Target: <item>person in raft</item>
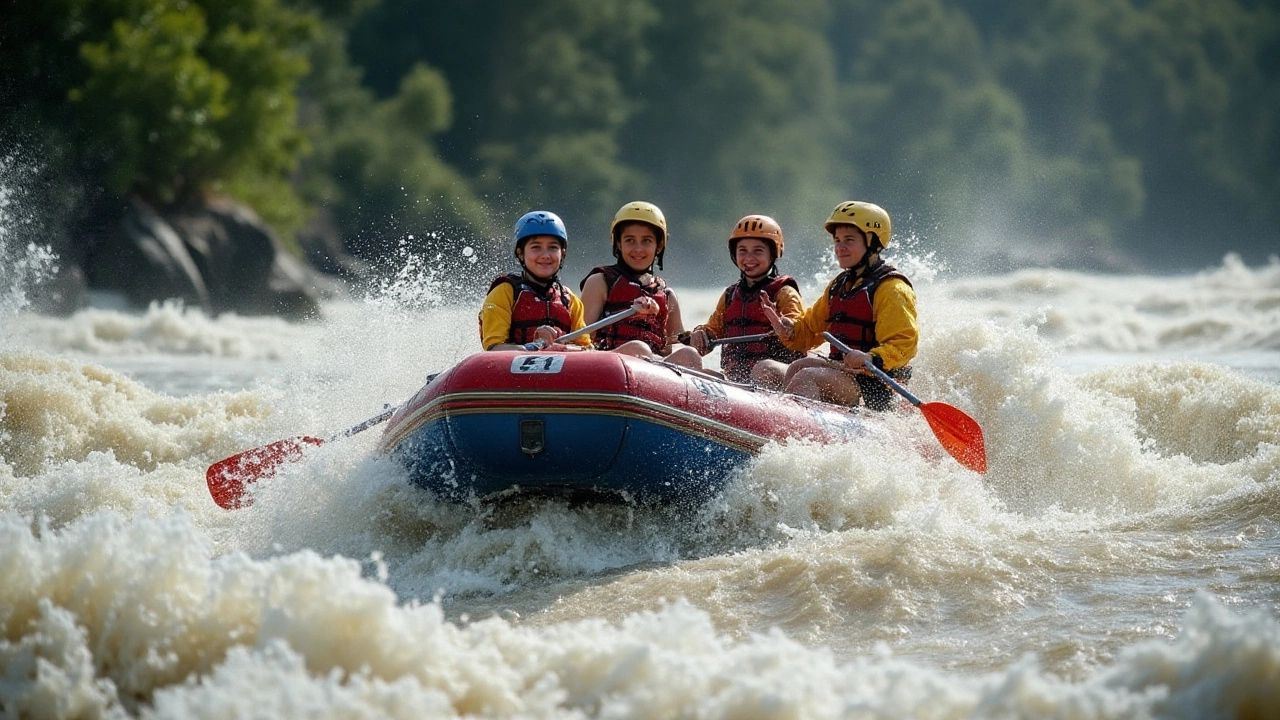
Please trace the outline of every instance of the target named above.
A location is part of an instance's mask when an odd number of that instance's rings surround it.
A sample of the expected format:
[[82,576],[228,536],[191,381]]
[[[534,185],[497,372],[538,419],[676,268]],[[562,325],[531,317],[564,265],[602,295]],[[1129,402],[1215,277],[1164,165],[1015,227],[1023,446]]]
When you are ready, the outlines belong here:
[[520,264],[521,272],[502,275],[493,280],[479,314],[481,342],[484,350],[522,350],[525,343],[540,339],[546,343],[543,351],[583,350],[591,347],[591,339],[584,335],[568,346],[554,341],[561,335],[584,327],[582,302],[560,282],[558,275],[567,251],[567,233],[564,223],[556,214],[546,211],[533,211],[522,216],[514,226],[514,255]]
[[594,338],[596,348],[648,358],[661,358],[686,367],[701,369],[701,357],[696,350],[675,340],[684,330],[677,296],[653,270],[655,262],[661,270],[668,234],[667,223],[661,210],[654,203],[629,202],[617,211],[611,225],[612,251],[617,263],[593,268],[580,284],[584,309],[584,321],[589,324],[628,308],[634,304],[641,308],[640,313],[597,331]]
[[778,337],[791,349],[808,351],[824,342],[823,331],[831,332],[854,351],[846,356],[832,346],[829,359],[811,355],[791,363],[786,373],[785,392],[850,406],[860,403],[875,411],[891,408],[892,389],[862,369],[871,362],[902,384],[911,377],[910,365],[917,351],[918,331],[914,291],[907,277],[879,257],[891,240],[891,219],[884,209],[872,203],[851,201],[838,204],[824,226],[834,241],[834,254],[842,271],[828,285],[819,300],[795,320],[780,315],[777,307],[767,299],[761,299],[762,307]]
[[[739,220],[728,237],[729,255],[741,273],[738,281],[726,288],[710,318],[691,333],[690,344],[704,357],[712,349],[711,340],[766,334],[772,333],[770,323],[761,305],[761,297],[767,297],[777,309],[777,313],[794,321],[802,315],[803,305],[797,282],[789,276],[779,274],[776,263],[784,253],[785,241],[780,225],[770,216],[752,214]],[[739,383],[752,382],[763,387],[778,389],[782,387],[788,364],[802,357],[804,353],[788,349],[774,335],[760,341],[721,344],[721,368],[726,378]]]

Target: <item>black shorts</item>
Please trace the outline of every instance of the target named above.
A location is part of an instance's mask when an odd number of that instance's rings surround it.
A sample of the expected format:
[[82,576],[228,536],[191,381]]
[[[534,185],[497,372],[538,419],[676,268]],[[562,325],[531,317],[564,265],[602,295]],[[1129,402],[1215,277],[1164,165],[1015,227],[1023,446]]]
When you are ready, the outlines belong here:
[[[893,405],[895,391],[879,379],[873,375],[860,373],[854,376],[860,388],[863,405],[871,410],[882,411],[890,409]],[[910,377],[911,372],[909,366],[887,373],[900,384],[904,384]]]

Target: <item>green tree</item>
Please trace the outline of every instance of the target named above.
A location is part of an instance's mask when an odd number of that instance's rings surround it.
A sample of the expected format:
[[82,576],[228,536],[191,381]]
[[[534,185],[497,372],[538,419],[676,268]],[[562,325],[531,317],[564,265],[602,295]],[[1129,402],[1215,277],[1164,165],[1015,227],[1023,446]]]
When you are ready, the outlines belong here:
[[316,28],[315,17],[282,6],[277,0],[231,0],[203,3],[168,0],[18,0],[1,41],[7,66],[15,69],[9,88],[19,122],[35,122],[37,144],[52,146],[58,173],[72,182],[103,183],[110,194],[138,193],[158,203],[175,203],[207,190],[247,188],[272,189],[277,203],[259,207],[267,218],[300,220],[301,207],[288,188],[287,175],[305,148],[295,124],[295,86],[308,69],[303,52]]
[[[1207,3],[1176,0],[1136,3],[1126,0],[1053,0],[1003,17],[991,30],[997,70],[1003,82],[1023,100],[1038,149],[1051,161],[1045,172],[1049,184],[1088,188],[1073,194],[1071,204],[1053,197],[1043,216],[1066,227],[1103,225],[1106,234],[1124,236],[1126,246],[1151,258],[1184,258],[1194,264],[1217,260],[1227,238],[1274,237],[1280,196],[1280,69],[1274,59],[1280,43],[1280,12],[1273,5],[1222,0]],[[1080,221],[1071,223],[1071,205]]]
[[825,36],[831,18],[826,0],[700,0],[696,2],[660,1],[661,22],[650,34],[650,44],[657,48],[652,70],[639,86],[649,101],[627,132],[628,160],[649,173],[652,194],[684,227],[673,230],[714,258],[722,258],[724,239],[735,220],[748,213],[772,214],[788,232],[818,225],[814,218],[830,209],[839,198],[832,156],[841,127],[838,111],[835,57]]
[[[1280,71],[1273,60],[1280,43],[1280,10],[1273,4],[1254,4],[1224,0],[1206,3],[1183,0],[1159,0],[1136,10],[1130,23],[1101,26],[1116,49],[1102,91],[1108,102],[1101,108],[1123,144],[1144,160],[1144,179],[1152,201],[1144,223],[1164,237],[1165,251],[1172,248],[1214,259],[1223,251],[1222,241],[1234,235],[1280,226],[1280,87]],[[1187,209],[1214,207],[1212,214]]]
[[493,74],[490,80],[490,119],[476,155],[482,160],[478,187],[515,212],[538,206],[552,207],[574,219],[594,224],[613,212],[623,196],[638,187],[639,175],[621,159],[617,134],[638,107],[637,99],[626,89],[648,61],[643,32],[656,19],[649,3],[626,0],[563,0],[534,4],[505,0],[500,4],[493,31]]
[[977,228],[964,219],[975,217],[977,208],[986,219],[1008,216],[1018,190],[1014,183],[1025,157],[1023,116],[1018,101],[994,83],[988,73],[978,30],[963,12],[935,0],[898,0],[883,10],[882,17],[868,27],[861,51],[853,60],[844,100],[852,125],[846,158],[854,174],[848,191],[878,201],[900,219],[910,213],[934,221],[940,228],[938,240],[968,238]]
[[[936,245],[951,246],[967,257],[1009,254],[1009,248],[1072,238],[1071,260],[1089,260],[1085,248],[1107,255],[1119,229],[1138,215],[1143,197],[1135,160],[1119,152],[1107,127],[1053,95],[1081,87],[1081,81],[1050,89],[1036,82],[1024,83],[1021,94],[1000,81],[995,56],[964,9],[935,0],[900,0],[885,8],[852,65],[847,103],[858,130],[851,139],[850,157],[869,170],[859,178],[916,217]],[[1034,65],[1088,82],[1088,53],[1045,53],[1033,58],[1009,52],[1018,67]],[[1034,118],[1058,125],[1036,129]],[[1044,115],[1026,109],[1029,100],[1035,110],[1046,108]]]
[[625,0],[555,0],[533,4],[502,0],[430,4],[407,0],[385,0],[352,29],[353,59],[368,70],[368,83],[381,98],[395,95],[400,80],[416,62],[425,62],[443,72],[449,79],[459,121],[435,139],[442,155],[465,174],[483,197],[504,237],[512,219],[535,206],[546,207],[564,215],[573,238],[586,228],[603,226],[615,208],[640,188],[644,177],[624,159],[618,134],[643,101],[635,92],[635,79],[648,64],[645,30],[656,20],[650,3]]
[[360,84],[360,71],[351,64],[346,54],[343,33],[330,27],[313,44],[311,58],[313,71],[303,83],[303,125],[316,152],[302,164],[298,179],[302,195],[312,204],[330,210],[349,249],[373,263],[396,263],[402,251],[456,256],[457,248],[490,231],[485,207],[471,189],[469,182],[439,156],[435,140],[453,123],[453,102],[448,81],[440,71],[424,65],[415,66],[405,75],[396,94],[380,101]]

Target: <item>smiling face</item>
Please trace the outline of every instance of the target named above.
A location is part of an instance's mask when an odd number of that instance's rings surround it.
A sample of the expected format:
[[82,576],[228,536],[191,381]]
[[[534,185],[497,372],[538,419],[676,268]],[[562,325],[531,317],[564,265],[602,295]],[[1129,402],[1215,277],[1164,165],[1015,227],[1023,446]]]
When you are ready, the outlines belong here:
[[619,227],[617,246],[622,259],[630,269],[638,273],[647,271],[652,265],[660,248],[657,232],[653,226],[643,222],[631,222]]
[[866,235],[857,227],[847,224],[836,225],[832,234],[834,242],[834,252],[840,269],[848,269],[854,267],[864,258],[867,252],[867,242]]
[[554,277],[559,270],[564,256],[564,251],[559,238],[549,235],[537,235],[524,239],[523,247],[516,250],[516,254],[524,268],[537,279],[547,281]]
[[772,265],[772,246],[767,242],[757,238],[744,238],[737,241],[734,250],[734,260],[735,264],[748,280],[754,282],[764,277]]

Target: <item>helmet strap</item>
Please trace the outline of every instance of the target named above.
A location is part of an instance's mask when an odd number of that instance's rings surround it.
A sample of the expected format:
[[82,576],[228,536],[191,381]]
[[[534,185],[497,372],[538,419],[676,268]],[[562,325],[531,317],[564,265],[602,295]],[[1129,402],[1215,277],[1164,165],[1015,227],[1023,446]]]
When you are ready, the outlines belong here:
[[848,269],[851,277],[855,283],[859,281],[871,271],[879,266],[883,262],[880,258],[878,252],[874,252],[868,251],[858,263]]
[[[653,268],[653,263],[646,269],[639,271],[633,270],[623,257],[615,245],[614,252],[614,256],[616,261],[615,266],[625,275],[630,279],[634,279],[646,273],[652,274]],[[656,263],[660,269],[662,268],[661,259],[661,252],[656,257]]]
[[512,251],[519,265],[522,277],[530,284],[544,291],[548,288],[556,284],[560,284],[559,273],[564,267],[564,254],[567,250],[562,243],[562,258],[560,266],[554,274],[549,279],[545,280],[540,279],[533,274],[528,268],[521,254],[524,250],[523,245]]
[[745,294],[754,292],[766,286],[777,274],[768,274],[753,282],[744,273],[740,273],[740,277],[738,285],[741,291]]
[[646,286],[653,281],[653,277],[652,266],[642,271],[637,272],[624,262],[620,260],[614,266],[622,276],[629,281],[641,286]]
[[555,285],[560,284],[558,272],[548,279],[544,280],[533,275],[527,268],[522,266],[521,270],[521,274],[524,280],[529,284],[543,292]]
[[[524,268],[524,262],[522,254],[527,243],[528,237],[519,240],[513,250],[513,256],[522,269]],[[562,240],[558,240],[561,250],[561,269],[563,269],[567,256],[567,243]]]
[[745,290],[750,290],[752,285],[760,285],[765,283],[774,278],[779,277],[779,272],[775,264],[771,264],[769,268],[761,278],[753,283],[748,277],[745,272],[740,270],[740,285]]

